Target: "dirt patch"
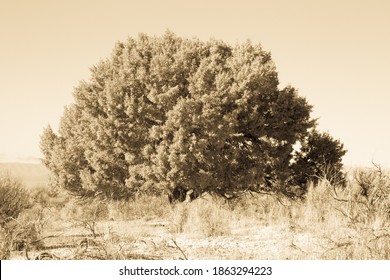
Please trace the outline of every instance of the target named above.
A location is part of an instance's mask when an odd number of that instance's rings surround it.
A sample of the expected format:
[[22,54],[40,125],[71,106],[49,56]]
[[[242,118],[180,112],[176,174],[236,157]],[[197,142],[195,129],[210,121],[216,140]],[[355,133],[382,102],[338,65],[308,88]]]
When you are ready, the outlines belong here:
[[[326,247],[326,240],[308,231],[285,225],[273,226],[254,225],[237,229],[233,229],[230,235],[202,238],[185,234],[171,234],[170,225],[167,221],[160,220],[146,221],[141,219],[130,221],[106,221],[99,224],[99,236],[93,238],[80,228],[68,228],[61,233],[52,231],[50,238],[44,239],[44,247],[41,251],[29,251],[29,258],[34,259],[44,252],[49,252],[59,259],[78,259],[81,255],[81,259],[95,258],[102,259],[109,258],[114,255],[126,259],[163,259],[167,260],[190,259],[275,259],[279,260],[288,259],[320,259]],[[12,259],[26,259],[24,252],[13,252]],[[83,247],[82,240],[94,240],[97,242],[91,242]]]

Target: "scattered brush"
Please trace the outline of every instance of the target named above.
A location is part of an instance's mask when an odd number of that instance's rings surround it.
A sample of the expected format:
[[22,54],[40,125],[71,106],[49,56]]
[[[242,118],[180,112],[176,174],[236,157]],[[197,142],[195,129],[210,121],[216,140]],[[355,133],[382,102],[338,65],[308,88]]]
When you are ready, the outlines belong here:
[[98,230],[98,226],[99,222],[103,221],[108,219],[109,210],[106,201],[97,198],[93,199],[88,199],[84,201],[79,201],[76,205],[72,210],[71,216],[73,221],[76,226],[80,226],[82,227],[92,234],[93,238],[96,238],[99,234]]
[[171,222],[172,223],[171,230],[174,233],[184,233],[199,237],[210,237],[230,234],[230,225],[231,211],[226,203],[221,202],[215,198],[209,197],[208,199],[200,198],[192,202],[177,203],[173,206]]

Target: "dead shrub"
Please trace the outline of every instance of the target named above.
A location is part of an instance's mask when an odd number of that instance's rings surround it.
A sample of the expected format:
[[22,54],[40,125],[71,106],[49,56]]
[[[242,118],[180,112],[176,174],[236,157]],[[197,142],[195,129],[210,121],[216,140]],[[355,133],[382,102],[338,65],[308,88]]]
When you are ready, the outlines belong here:
[[2,174],[0,177],[0,225],[4,225],[11,220],[17,218],[21,212],[31,206],[30,196],[28,192],[19,180],[13,178],[6,174]]

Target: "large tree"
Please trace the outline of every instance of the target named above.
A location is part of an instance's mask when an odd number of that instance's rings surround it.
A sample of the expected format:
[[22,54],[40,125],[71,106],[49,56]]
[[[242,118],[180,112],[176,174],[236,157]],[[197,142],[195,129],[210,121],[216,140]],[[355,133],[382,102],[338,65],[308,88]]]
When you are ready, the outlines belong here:
[[290,174],[294,143],[304,140],[315,123],[310,117],[311,107],[304,98],[299,96],[296,89],[289,87],[279,89],[278,75],[270,54],[257,45],[248,42],[232,46],[224,42],[213,40],[206,42],[178,37],[170,32],[160,37],[152,37],[142,34],[136,39],[130,38],[124,43],[117,43],[110,58],[102,61],[91,69],[91,78],[87,81],[82,81],[74,91],[75,102],[65,110],[58,134],[47,128],[42,136],[41,147],[45,157],[44,162],[52,172],[56,183],[79,194],[93,194],[100,193],[115,198],[127,197],[139,191],[158,192],[172,189],[178,186],[202,192],[213,192],[227,197],[248,189],[254,190],[263,184],[265,176],[286,182]]

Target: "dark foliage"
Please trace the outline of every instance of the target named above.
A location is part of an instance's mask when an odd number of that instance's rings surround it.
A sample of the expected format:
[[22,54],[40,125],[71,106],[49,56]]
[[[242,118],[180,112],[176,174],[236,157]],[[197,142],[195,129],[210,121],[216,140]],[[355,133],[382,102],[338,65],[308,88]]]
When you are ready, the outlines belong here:
[[336,140],[327,133],[321,133],[315,130],[313,130],[302,144],[300,151],[296,152],[294,156],[295,161],[292,165],[293,175],[292,183],[300,186],[305,190],[309,181],[316,183],[320,180],[327,180],[334,185],[345,185],[345,178],[343,170],[342,158],[346,152],[344,149],[343,144],[338,140]]

